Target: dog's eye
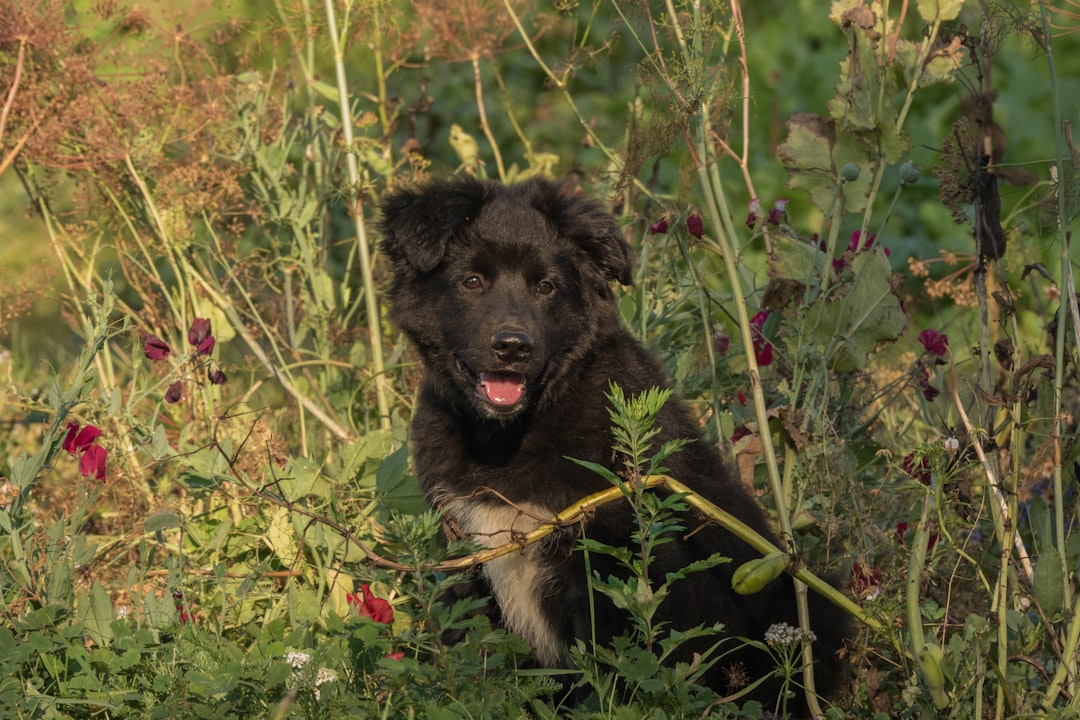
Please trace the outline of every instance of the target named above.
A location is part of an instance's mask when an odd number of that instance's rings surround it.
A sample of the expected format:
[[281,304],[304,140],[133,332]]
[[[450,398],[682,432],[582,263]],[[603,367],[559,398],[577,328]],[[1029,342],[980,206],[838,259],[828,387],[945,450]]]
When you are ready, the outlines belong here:
[[543,280],[538,283],[536,289],[539,294],[544,295],[548,295],[552,294],[555,290],[555,286],[552,282],[547,280]]
[[464,288],[468,290],[476,290],[482,288],[483,284],[481,278],[477,275],[469,275],[461,283]]

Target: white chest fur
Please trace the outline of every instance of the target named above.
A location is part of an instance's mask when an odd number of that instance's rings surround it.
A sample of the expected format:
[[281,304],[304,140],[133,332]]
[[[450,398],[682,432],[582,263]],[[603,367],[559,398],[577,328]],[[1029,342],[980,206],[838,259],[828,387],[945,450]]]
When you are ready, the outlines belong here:
[[[568,647],[542,615],[540,598],[550,592],[551,575],[539,560],[540,549],[536,544],[485,563],[483,572],[499,605],[505,627],[531,644],[538,660],[547,667],[559,666],[568,660]],[[444,502],[444,510],[456,520],[464,536],[487,547],[498,547],[534,530],[554,514],[549,510],[533,505],[513,506],[500,502],[479,502],[475,500],[454,499]]]

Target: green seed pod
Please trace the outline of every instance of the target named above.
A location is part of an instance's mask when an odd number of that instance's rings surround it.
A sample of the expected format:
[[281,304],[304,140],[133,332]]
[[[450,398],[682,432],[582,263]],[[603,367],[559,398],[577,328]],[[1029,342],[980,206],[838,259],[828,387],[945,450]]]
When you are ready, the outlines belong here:
[[950,700],[945,687],[946,681],[942,667],[943,655],[941,648],[933,643],[925,643],[916,656],[916,660],[935,706],[939,709],[943,709],[949,706]]
[[901,183],[905,185],[917,183],[921,176],[921,170],[916,164],[909,160],[901,165],[898,172]]
[[852,182],[857,181],[861,173],[860,168],[853,163],[847,163],[841,168],[840,173],[841,178],[846,182]]
[[763,589],[766,585],[778,577],[787,567],[787,558],[783,553],[775,552],[765,557],[751,560],[739,566],[735,571],[732,577],[732,586],[736,593],[743,595],[748,595],[756,593]]

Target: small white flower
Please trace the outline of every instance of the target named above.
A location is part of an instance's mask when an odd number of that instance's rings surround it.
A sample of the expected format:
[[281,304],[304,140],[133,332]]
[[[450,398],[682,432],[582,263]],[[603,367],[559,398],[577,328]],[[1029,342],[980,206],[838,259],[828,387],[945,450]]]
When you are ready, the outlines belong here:
[[950,436],[944,440],[944,448],[947,453],[952,454],[959,450],[960,444],[957,438]]
[[800,643],[805,639],[812,642],[816,639],[816,635],[811,631],[804,631],[799,628],[794,627],[786,623],[775,623],[768,628],[765,634],[764,638],[770,646],[794,645]]
[[310,661],[311,657],[308,653],[296,651],[291,651],[285,655],[286,662],[291,665],[295,669],[301,669],[306,663]]
[[117,612],[117,616],[121,619],[127,619],[129,612],[127,606],[123,605],[124,606],[120,606]]
[[333,671],[326,668],[320,667],[315,678],[315,686],[317,687],[327,682],[335,681],[337,679],[336,675]]

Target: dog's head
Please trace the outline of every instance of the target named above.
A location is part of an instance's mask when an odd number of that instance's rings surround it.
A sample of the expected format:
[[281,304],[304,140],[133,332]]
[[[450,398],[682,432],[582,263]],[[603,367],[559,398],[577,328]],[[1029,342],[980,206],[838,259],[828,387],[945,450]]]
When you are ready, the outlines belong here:
[[632,255],[612,216],[595,202],[567,192],[560,185],[537,179],[509,186],[462,176],[390,194],[382,204],[382,249],[394,265],[391,317],[419,348],[435,388],[445,397],[467,401],[481,416],[505,420],[558,397],[579,358],[593,350],[603,329],[618,322],[610,283],[631,283]]

